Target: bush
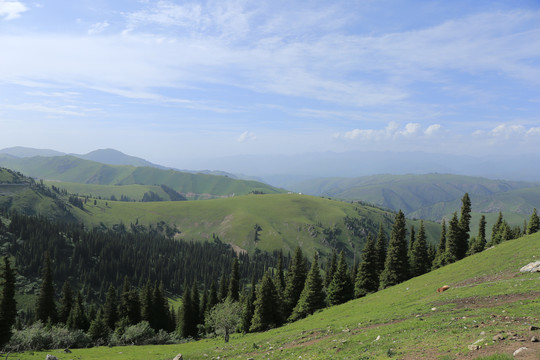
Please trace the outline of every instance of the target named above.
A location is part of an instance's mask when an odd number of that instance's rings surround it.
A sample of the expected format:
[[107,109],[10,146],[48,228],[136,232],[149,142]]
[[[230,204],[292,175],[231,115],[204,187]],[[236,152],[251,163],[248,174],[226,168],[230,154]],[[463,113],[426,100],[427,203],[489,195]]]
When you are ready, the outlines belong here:
[[91,342],[89,337],[81,330],[70,330],[64,327],[56,326],[49,327],[45,326],[39,321],[28,327],[22,330],[15,330],[11,339],[6,348],[9,351],[24,351],[33,350],[37,351],[42,350],[60,348],[79,348],[88,346]]
[[140,345],[149,344],[156,334],[147,321],[143,321],[137,324],[127,327],[121,336],[118,332],[113,333],[112,342],[115,345]]

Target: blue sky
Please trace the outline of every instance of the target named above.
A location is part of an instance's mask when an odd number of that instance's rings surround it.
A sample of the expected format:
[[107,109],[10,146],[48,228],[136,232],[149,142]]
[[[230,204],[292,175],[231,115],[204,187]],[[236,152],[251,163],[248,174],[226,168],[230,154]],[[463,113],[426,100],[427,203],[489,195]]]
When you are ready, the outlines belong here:
[[113,148],[159,163],[177,167],[194,166],[199,159],[242,154],[296,154],[321,151],[382,150],[408,150],[455,154],[535,153],[540,149],[540,2],[534,1],[198,1],[108,1],[98,0],[64,1],[0,1],[0,148],[15,146],[46,148],[67,152],[84,153],[100,148]]

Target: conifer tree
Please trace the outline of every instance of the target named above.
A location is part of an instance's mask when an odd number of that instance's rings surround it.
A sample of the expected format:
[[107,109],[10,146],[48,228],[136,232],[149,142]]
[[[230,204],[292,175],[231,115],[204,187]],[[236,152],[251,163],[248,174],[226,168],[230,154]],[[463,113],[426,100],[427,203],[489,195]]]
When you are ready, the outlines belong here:
[[49,322],[49,320],[53,323],[57,323],[57,310],[55,300],[55,293],[52,272],[50,259],[48,253],[45,253],[45,261],[42,270],[42,276],[43,280],[41,286],[37,301],[36,315],[38,320],[41,320],[45,324]]
[[379,287],[379,275],[377,267],[377,262],[378,262],[376,245],[372,237],[368,235],[368,239],[362,252],[362,258],[358,269],[355,283],[354,294],[356,298],[362,297],[372,292],[376,292]]
[[311,267],[306,279],[305,284],[299,299],[289,319],[291,322],[305,317],[308,315],[312,314],[316,311],[325,307],[325,296],[323,290],[323,280],[321,276],[318,261],[318,254],[315,253]]
[[443,266],[446,265],[446,236],[447,232],[446,227],[446,223],[445,219],[442,220],[441,229],[441,235],[435,256],[435,257],[432,263],[432,270],[434,270]]
[[218,300],[217,292],[215,283],[213,280],[210,286],[206,311],[210,311],[219,301]]
[[228,282],[225,273],[225,271],[222,271],[222,273],[218,286],[218,292],[217,294],[218,302],[221,302],[225,300],[227,296],[228,290]]
[[59,318],[59,322],[66,324],[70,313],[73,306],[73,295],[71,287],[69,281],[65,281],[62,288],[62,296],[60,300]]
[[281,325],[283,317],[278,306],[275,306],[278,302],[277,294],[273,280],[269,272],[265,272],[261,281],[257,288],[256,295],[256,299],[254,305],[254,313],[251,324],[250,331],[264,331]]
[[233,302],[237,302],[239,299],[239,288],[240,284],[239,265],[238,259],[239,258],[235,257],[231,268],[231,273],[230,277],[227,297]]
[[419,231],[411,251],[410,266],[411,277],[419,276],[429,271],[431,264],[429,260],[428,254],[428,250],[423,220],[421,220],[420,225]]
[[386,246],[387,242],[382,223],[380,223],[379,226],[376,243],[375,247],[376,251],[376,255],[377,259],[376,266],[378,277],[384,269],[385,265],[386,253],[387,251]]
[[276,288],[280,288],[277,290],[282,293],[284,291],[285,287],[285,281],[283,265],[283,254],[281,250],[279,251],[277,267],[276,280],[275,282]]
[[85,331],[87,331],[89,327],[89,322],[83,302],[83,298],[81,292],[78,292],[76,300],[68,318],[68,322],[67,324],[68,328],[73,330],[78,329]]
[[17,314],[17,304],[15,298],[16,279],[15,272],[11,267],[9,257],[5,255],[0,280],[1,278],[0,286],[2,290],[0,304],[0,348],[9,341],[12,335],[11,329],[15,322]]
[[332,255],[328,260],[327,266],[326,267],[326,271],[324,284],[327,289],[333,278],[335,272],[337,268],[337,253],[335,249],[332,250]]
[[163,293],[163,285],[161,282],[158,286],[157,280],[154,285],[152,296],[152,312],[153,322],[150,323],[152,327],[156,332],[162,329],[167,330],[169,327],[169,318],[170,318],[168,302]]
[[459,239],[461,235],[461,230],[457,216],[455,211],[452,218],[449,223],[446,244],[445,260],[446,264],[450,264],[458,260],[459,244]]
[[191,307],[192,317],[191,332],[194,338],[198,336],[198,332],[197,325],[201,322],[200,305],[200,294],[198,288],[198,284],[196,280],[191,289]]
[[540,229],[540,220],[537,214],[537,210],[538,209],[534,208],[527,227],[527,234],[532,234],[538,232]]
[[502,241],[502,233],[505,229],[502,229],[504,221],[503,218],[502,212],[499,212],[498,218],[492,228],[492,232],[491,239],[488,244],[488,246],[492,246],[498,244]]
[[347,265],[343,251],[341,251],[338,262],[336,271],[327,291],[327,301],[330,306],[344,303],[352,299],[354,294],[354,286],[349,275],[348,265]]
[[387,256],[385,262],[385,268],[381,274],[380,279],[380,287],[384,289],[384,288],[398,284],[408,279],[409,277],[409,268],[407,252],[406,227],[405,217],[401,209],[396,215],[391,234],[387,252]]
[[[116,290],[112,284],[108,288],[104,305],[104,310],[103,319],[110,330],[114,330],[116,326],[116,322],[119,320],[118,311],[118,303]],[[100,325],[99,323],[95,326]]]
[[471,202],[468,193],[465,193],[462,199],[461,215],[459,221],[459,235],[457,239],[457,246],[456,259],[458,260],[462,259],[466,256],[468,249],[469,243],[468,245],[470,227],[471,211]]
[[408,246],[409,244],[408,251],[408,255],[409,261],[410,263],[412,251],[416,237],[415,230],[414,226],[411,226],[410,231],[409,241]]
[[96,318],[91,321],[88,331],[88,335],[95,343],[104,342],[108,339],[110,332],[110,328],[107,324],[103,313],[100,309],[97,314]]
[[297,247],[294,254],[289,271],[287,274],[286,285],[284,293],[284,317],[288,318],[292,312],[297,303],[304,286],[306,278],[306,266],[302,252],[299,246]]
[[152,324],[153,320],[152,307],[152,288],[149,280],[148,279],[144,286],[141,290],[140,296],[141,312],[141,320],[146,321]]
[[253,276],[252,280],[251,287],[247,295],[245,296],[244,301],[242,314],[241,327],[242,332],[246,333],[250,331],[250,327],[252,322],[253,315],[255,310],[254,305],[256,298],[256,286],[255,279]]
[[469,251],[469,254],[474,254],[483,251],[486,245],[486,220],[484,215],[483,214],[479,222],[479,228],[477,237],[474,238],[474,242],[472,238],[471,239]]
[[141,321],[141,305],[139,297],[137,292],[133,289],[132,289],[127,277],[125,277],[123,286],[119,311],[120,318],[125,319],[129,325],[134,325]]
[[181,309],[179,312],[179,318],[178,331],[179,335],[183,338],[194,337],[193,331],[194,325],[193,326],[192,308],[191,293],[191,289],[189,285],[185,284],[182,299],[182,304]]

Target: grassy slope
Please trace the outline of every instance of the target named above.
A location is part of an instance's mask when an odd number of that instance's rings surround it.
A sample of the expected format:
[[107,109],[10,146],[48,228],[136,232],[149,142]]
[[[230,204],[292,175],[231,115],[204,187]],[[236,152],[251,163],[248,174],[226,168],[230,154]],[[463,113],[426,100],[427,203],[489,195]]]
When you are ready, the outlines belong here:
[[[118,202],[98,200],[95,207],[91,201],[85,207],[86,213],[74,208],[76,216],[86,223],[96,225],[102,222],[109,226],[115,223],[131,224],[137,221],[141,224],[154,224],[160,221],[176,225],[185,239],[209,239],[214,234],[219,235],[222,241],[235,244],[251,252],[256,248],[269,251],[276,249],[283,249],[285,253],[294,249],[298,243],[309,255],[316,247],[326,253],[329,247],[324,243],[323,227],[328,228],[336,226],[342,230],[338,239],[348,250],[352,249],[349,243],[350,233],[345,227],[343,220],[345,216],[369,219],[374,229],[370,229],[373,234],[378,228],[378,224],[382,222],[389,232],[395,215],[375,208],[304,195],[286,194],[277,195],[249,195],[195,202],[160,202],[148,203]],[[438,241],[440,228],[436,223],[426,223],[428,238]],[[258,223],[262,229],[259,235],[260,241],[254,242],[253,226]],[[354,239],[353,243],[358,251],[364,246]],[[418,228],[419,222],[410,222]]]
[[[224,344],[221,339],[206,340],[179,345],[102,348],[73,350],[73,354],[63,355],[58,351],[49,351],[61,359],[80,358],[89,360],[105,358],[112,359],[171,359],[178,353],[182,353],[185,359],[229,358],[284,359],[388,359],[390,354],[392,358],[409,359],[453,359],[472,358],[497,352],[510,354],[522,345],[531,348],[540,356],[540,344],[528,341],[532,335],[538,336],[538,332],[528,331],[529,325],[540,325],[540,291],[538,274],[520,274],[518,268],[540,257],[540,233],[505,243],[425,275],[360,299],[321,311],[305,319],[283,327],[262,333],[243,335],[233,335],[229,344]],[[495,343],[490,340],[498,333],[514,333],[525,339],[525,343],[508,339]],[[28,354],[17,354],[17,358],[24,360],[44,358],[45,352]],[[478,341],[482,348],[475,351],[468,350],[467,346]],[[452,287],[444,293],[437,293],[435,289],[446,284]]]
[[77,194],[81,196],[88,196],[92,198],[98,198],[109,199],[113,195],[119,200],[123,194],[129,198],[130,200],[141,201],[145,193],[151,191],[157,194],[163,199],[168,200],[169,196],[165,193],[161,187],[157,185],[142,185],[138,184],[128,185],[108,185],[86,184],[70,182],[50,181],[45,181],[46,185],[51,186],[55,186],[61,189],[65,189],[69,194]]
[[279,193],[284,191],[259,182],[238,180],[223,176],[187,173],[171,170],[163,170],[151,167],[140,167],[113,165],[107,165],[71,156],[21,158],[13,158],[0,155],[0,165],[22,172],[27,175],[44,179],[79,183],[109,185],[130,185],[134,184],[155,185],[166,185],[182,193],[207,194],[220,196],[234,194],[246,194],[254,190],[258,190],[267,193]]

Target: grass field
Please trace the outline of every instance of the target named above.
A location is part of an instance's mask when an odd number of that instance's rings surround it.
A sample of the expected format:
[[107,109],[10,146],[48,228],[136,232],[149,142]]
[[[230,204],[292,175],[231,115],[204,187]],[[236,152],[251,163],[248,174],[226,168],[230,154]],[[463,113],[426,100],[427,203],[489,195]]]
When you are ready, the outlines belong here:
[[[484,357],[491,359],[506,359],[517,349],[525,345],[533,351],[532,359],[540,357],[540,343],[531,343],[532,335],[540,337],[540,330],[529,330],[531,325],[540,326],[540,273],[523,274],[518,271],[522,266],[540,258],[540,233],[504,243],[456,263],[398,285],[353,301],[321,311],[305,319],[280,328],[261,333],[243,335],[235,334],[227,345],[220,339],[210,339],[178,345],[75,349],[72,354],[64,354],[59,350],[55,351],[15,354],[9,357],[22,360],[43,359],[47,353],[54,354],[60,359],[112,359],[125,360],[171,359],[181,352],[185,359],[350,359],[464,359]],[[450,290],[437,294],[436,288],[449,284]],[[493,342],[492,337],[501,333],[506,339]],[[469,350],[468,345],[480,345],[479,350]]]

